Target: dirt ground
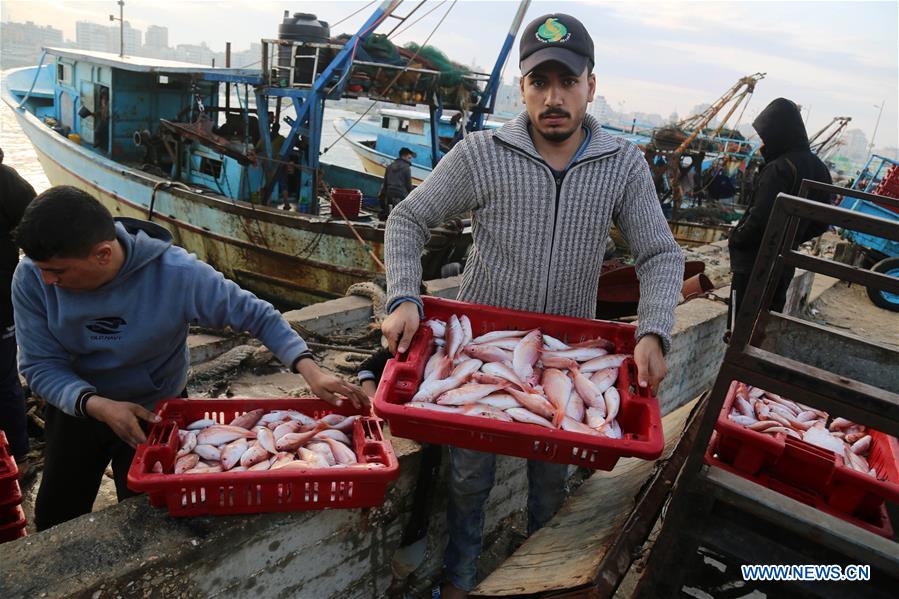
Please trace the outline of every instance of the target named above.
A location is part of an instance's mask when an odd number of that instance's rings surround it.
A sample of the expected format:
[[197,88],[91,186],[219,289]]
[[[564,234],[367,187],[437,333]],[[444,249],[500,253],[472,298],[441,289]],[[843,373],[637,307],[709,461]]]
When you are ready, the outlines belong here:
[[865,339],[899,348],[899,313],[889,311],[874,305],[869,298],[864,287],[843,282],[838,282],[825,292],[813,303],[805,317],[808,320],[847,331]]

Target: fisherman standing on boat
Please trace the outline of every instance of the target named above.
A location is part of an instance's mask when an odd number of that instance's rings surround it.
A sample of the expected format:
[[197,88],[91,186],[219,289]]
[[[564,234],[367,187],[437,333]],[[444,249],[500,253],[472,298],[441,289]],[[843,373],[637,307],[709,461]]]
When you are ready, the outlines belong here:
[[16,364],[17,349],[11,297],[11,287],[13,274],[19,261],[19,250],[13,239],[12,234],[26,208],[36,195],[31,185],[10,166],[2,164],[4,155],[0,148],[0,283],[2,290],[0,297],[0,430],[5,432],[13,456],[16,460],[22,480],[27,477],[30,466],[27,462],[29,446],[25,400]]
[[335,404],[343,396],[359,406],[369,403],[362,390],[319,369],[304,341],[268,302],[262,301],[174,244],[168,231],[154,223],[125,218],[113,219],[107,209],[91,196],[75,187],[57,186],[39,195],[26,211],[14,235],[26,255],[14,273],[12,291],[16,326],[19,332],[19,365],[32,390],[46,401],[46,449],[43,476],[35,504],[35,522],[39,531],[91,511],[103,473],[111,460],[119,501],[134,494],[125,483],[136,445],[146,440],[141,423],[159,421],[151,411],[159,400],[184,394],[190,357],[187,342],[189,323],[253,333],[292,371],[301,374],[316,395]]
[[[732,275],[729,325],[736,318],[777,196],[780,192],[796,195],[804,178],[828,184],[832,182],[828,167],[810,150],[807,133],[799,108],[790,99],[778,98],[771,102],[752,123],[763,144],[760,150],[765,162],[759,173],[748,208],[732,232],[728,242]],[[784,310],[787,292],[795,269],[789,268],[784,270],[777,285],[770,308],[776,311]],[[827,226],[802,220],[796,239],[801,244],[823,233]],[[808,198],[825,203],[831,203],[831,194],[814,191]]]
[[[641,285],[635,355],[639,385],[656,387],[666,374],[665,358],[682,283],[684,260],[662,213],[644,155],[634,144],[604,133],[596,119],[585,113],[595,91],[593,42],[582,23],[565,14],[549,14],[536,19],[524,31],[520,42],[521,92],[527,110],[498,130],[470,133],[443,158],[424,182],[391,212],[385,236],[389,315],[382,328],[392,350],[405,353],[424,313],[417,289],[422,275],[420,255],[428,239],[428,229],[455,215],[471,212],[473,244],[458,297],[462,301],[584,318],[595,317],[597,287],[606,239],[613,221],[629,243]],[[443,588],[443,597],[464,597],[476,584],[476,559],[481,549],[485,502],[494,483],[495,455],[450,447],[449,539],[444,558],[448,582]],[[566,495],[567,466],[529,460],[528,534],[542,527],[560,507]]]
[[386,168],[379,197],[381,208],[380,218],[386,219],[392,209],[412,191],[411,162],[416,155],[411,149],[404,147],[400,149],[398,158]]

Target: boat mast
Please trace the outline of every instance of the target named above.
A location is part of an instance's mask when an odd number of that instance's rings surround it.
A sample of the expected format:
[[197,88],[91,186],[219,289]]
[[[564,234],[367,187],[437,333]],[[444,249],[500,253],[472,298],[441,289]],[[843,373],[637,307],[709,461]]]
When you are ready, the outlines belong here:
[[[291,47],[291,73],[288,86],[282,86],[269,68],[269,47],[278,44],[284,44],[284,40],[263,40],[262,51],[262,61],[264,84],[256,88],[257,117],[266,155],[266,180],[261,199],[261,203],[267,203],[280,172],[291,150],[297,144],[300,134],[304,139],[300,153],[300,206],[308,206],[309,213],[318,213],[317,190],[321,134],[325,100],[329,97],[340,98],[345,87],[356,50],[383,20],[392,14],[403,0],[384,0],[354,35],[343,46],[319,76],[313,70],[311,86],[300,87],[293,80],[296,55],[295,48]],[[268,119],[268,100],[273,97],[285,97],[292,100],[296,115],[295,120],[285,119],[291,127],[277,156],[272,156],[270,125]],[[334,77],[339,74],[339,78],[333,83]]]

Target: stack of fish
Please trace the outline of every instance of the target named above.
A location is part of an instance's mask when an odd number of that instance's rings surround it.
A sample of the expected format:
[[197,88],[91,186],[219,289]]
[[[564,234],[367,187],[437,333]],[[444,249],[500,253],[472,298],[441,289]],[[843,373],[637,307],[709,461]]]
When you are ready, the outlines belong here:
[[433,319],[425,322],[434,332],[435,350],[426,364],[423,381],[418,390],[406,406],[521,423],[591,435],[621,438],[623,433],[617,421],[622,399],[615,385],[619,368],[629,355],[612,353],[615,344],[600,338],[569,345],[539,330],[497,330],[474,338],[471,323],[467,315],[453,315],[445,322]]
[[875,469],[870,467],[867,460],[871,445],[872,439],[866,427],[838,417],[827,423],[829,417],[827,413],[758,388],[738,382],[734,399],[728,418],[734,422],[755,431],[773,435],[781,433],[833,452],[842,458],[847,467],[877,477]]
[[[210,419],[197,420],[178,432],[179,446],[174,467],[174,474],[192,474],[275,470],[284,468],[299,469],[347,467],[382,467],[375,463],[359,464],[351,440],[354,424],[358,417],[330,414],[317,420],[293,409],[270,411],[256,409],[236,417],[227,426]],[[162,473],[163,469],[160,462],[155,462],[153,472]]]

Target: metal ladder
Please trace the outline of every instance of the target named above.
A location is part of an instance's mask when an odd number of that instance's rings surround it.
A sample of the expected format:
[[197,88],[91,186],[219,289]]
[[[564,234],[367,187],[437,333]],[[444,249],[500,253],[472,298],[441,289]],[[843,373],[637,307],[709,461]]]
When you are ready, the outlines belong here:
[[675,485],[665,517],[634,594],[640,598],[679,597],[686,572],[684,555],[692,559],[700,545],[747,564],[870,564],[870,583],[771,582],[768,587],[773,596],[872,597],[894,597],[899,584],[899,544],[723,469],[703,462],[731,381],[738,380],[846,418],[889,435],[899,436],[899,351],[849,333],[768,310],[783,269],[794,267],[899,294],[899,279],[795,251],[794,247],[800,220],[808,220],[899,241],[899,222],[870,216],[806,199],[810,191],[823,191],[899,207],[899,200],[806,180],[800,186],[799,197],[780,194],[775,203],[721,369],[701,415],[696,440]]

